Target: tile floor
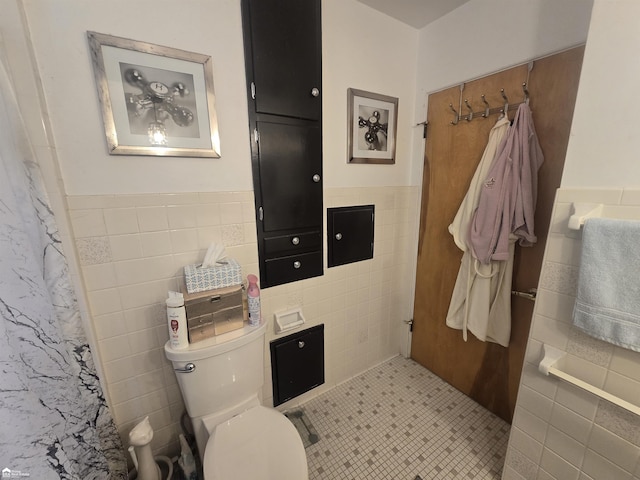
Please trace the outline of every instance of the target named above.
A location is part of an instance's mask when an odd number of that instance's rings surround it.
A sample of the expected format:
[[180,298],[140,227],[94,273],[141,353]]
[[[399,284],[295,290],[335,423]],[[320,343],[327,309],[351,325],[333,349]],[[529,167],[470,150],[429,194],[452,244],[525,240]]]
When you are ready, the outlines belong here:
[[310,480],[386,479],[413,480],[419,475],[422,480],[435,479],[500,479],[509,433],[509,425],[415,362],[398,356],[350,380],[302,405],[321,439],[306,449]]

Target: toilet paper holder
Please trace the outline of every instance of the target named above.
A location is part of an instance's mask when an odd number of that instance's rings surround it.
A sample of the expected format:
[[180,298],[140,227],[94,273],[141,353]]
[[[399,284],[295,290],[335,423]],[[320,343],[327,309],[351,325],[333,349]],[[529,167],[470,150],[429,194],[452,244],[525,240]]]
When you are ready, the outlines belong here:
[[276,333],[280,333],[294,329],[304,324],[305,323],[305,319],[303,314],[301,308],[297,308],[274,313],[275,323],[276,329]]

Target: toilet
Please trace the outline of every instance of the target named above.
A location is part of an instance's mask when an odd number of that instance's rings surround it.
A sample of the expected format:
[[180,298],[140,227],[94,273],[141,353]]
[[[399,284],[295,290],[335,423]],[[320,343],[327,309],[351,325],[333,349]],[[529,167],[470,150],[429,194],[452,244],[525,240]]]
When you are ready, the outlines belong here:
[[246,325],[242,328],[192,344],[184,350],[172,349],[168,341],[165,345],[165,355],[172,363],[183,397],[188,415],[191,419],[202,463],[205,480],[231,480],[242,478],[257,480],[308,480],[306,456],[302,440],[292,423],[281,412],[261,405],[258,396],[264,381],[264,338],[267,324],[255,327]]

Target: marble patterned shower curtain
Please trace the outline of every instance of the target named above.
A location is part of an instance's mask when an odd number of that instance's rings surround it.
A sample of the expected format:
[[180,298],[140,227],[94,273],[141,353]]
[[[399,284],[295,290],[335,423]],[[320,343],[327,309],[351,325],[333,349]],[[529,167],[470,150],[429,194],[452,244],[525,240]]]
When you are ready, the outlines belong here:
[[35,479],[126,479],[127,473],[124,450],[105,402],[84,331],[55,220],[48,201],[40,171],[25,131],[6,70],[0,61],[0,468],[2,478],[28,477]]

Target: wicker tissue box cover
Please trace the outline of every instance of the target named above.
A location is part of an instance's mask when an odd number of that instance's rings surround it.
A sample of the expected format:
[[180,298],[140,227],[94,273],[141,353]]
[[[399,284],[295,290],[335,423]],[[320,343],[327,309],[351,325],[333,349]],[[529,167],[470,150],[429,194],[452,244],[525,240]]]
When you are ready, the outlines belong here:
[[211,267],[205,267],[193,265],[188,265],[184,267],[186,288],[188,293],[195,293],[213,289],[222,288],[234,285],[238,285],[242,283],[242,278],[241,267],[235,259],[227,258],[223,262]]

